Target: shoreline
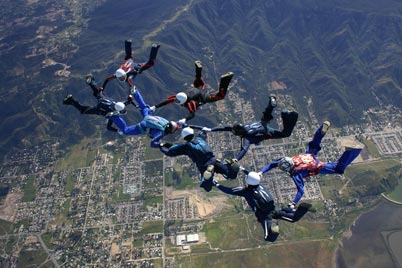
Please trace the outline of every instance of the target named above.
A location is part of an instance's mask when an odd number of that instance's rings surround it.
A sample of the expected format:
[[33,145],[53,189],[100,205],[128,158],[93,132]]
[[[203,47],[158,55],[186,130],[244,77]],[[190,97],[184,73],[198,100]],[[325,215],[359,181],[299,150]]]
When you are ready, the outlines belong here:
[[402,202],[396,201],[387,196],[383,193],[381,193],[381,196],[386,200],[394,204],[398,205],[402,205]]

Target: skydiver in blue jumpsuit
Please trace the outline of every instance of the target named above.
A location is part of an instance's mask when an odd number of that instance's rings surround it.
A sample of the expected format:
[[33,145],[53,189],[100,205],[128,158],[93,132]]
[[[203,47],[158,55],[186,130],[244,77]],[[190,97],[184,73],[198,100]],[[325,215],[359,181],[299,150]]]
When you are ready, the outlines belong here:
[[331,162],[325,163],[316,159],[316,156],[321,149],[320,145],[323,138],[329,129],[330,123],[326,120],[316,131],[312,140],[308,144],[305,154],[301,154],[291,157],[284,157],[276,160],[268,164],[261,170],[261,174],[269,171],[274,168],[278,168],[288,173],[292,178],[297,188],[297,194],[289,205],[289,207],[294,207],[302,197],[304,193],[304,178],[314,175],[321,174],[343,174],[346,168],[360,153],[362,149],[360,148],[356,148],[346,147],[344,152],[337,162]]
[[[72,105],[82,114],[90,114],[106,116],[113,113],[126,114],[125,106],[129,103],[128,101],[124,102],[116,102],[105,96],[100,88],[95,84],[93,76],[90,75],[86,77],[86,82],[91,88],[93,92],[93,97],[97,98],[98,102],[96,106],[90,106],[82,105],[76,100],[75,100],[71,94],[67,95],[63,100],[63,104],[68,105]],[[114,122],[109,119],[107,125],[107,129],[116,133],[119,130],[112,126]]]
[[152,140],[150,145],[154,148],[158,148],[161,138],[166,135],[174,133],[178,130],[179,126],[178,122],[170,121],[162,117],[153,115],[154,110],[150,109],[150,105],[146,104],[141,95],[139,90],[134,85],[134,98],[143,117],[143,120],[136,124],[131,126],[127,126],[126,122],[120,115],[116,113],[110,117],[110,121],[111,119],[119,129],[119,134],[130,135],[140,135],[147,134]]
[[232,131],[234,135],[241,137],[241,147],[239,152],[236,157],[237,160],[241,160],[245,155],[251,144],[257,145],[265,140],[272,139],[278,139],[288,137],[290,136],[296,124],[298,117],[298,113],[294,111],[293,112],[287,111],[282,111],[281,115],[283,122],[283,127],[284,127],[282,131],[272,128],[269,123],[273,118],[272,114],[273,110],[276,106],[276,99],[274,96],[270,96],[269,102],[266,108],[260,121],[259,121],[244,125],[237,123],[232,126],[216,127],[211,129],[200,126],[190,126],[196,129],[204,129],[204,131],[209,131],[213,132],[218,131]]
[[187,142],[184,144],[178,144],[174,145],[168,144],[160,144],[160,151],[167,156],[173,157],[183,155],[187,155],[196,165],[201,175],[200,182],[200,187],[204,188],[207,192],[211,191],[213,184],[213,176],[215,172],[223,175],[227,179],[235,179],[239,170],[239,167],[236,162],[227,161],[221,162],[215,156],[212,150],[208,145],[206,141],[207,136],[206,132],[202,131],[196,136],[194,136],[194,129],[187,127],[182,130],[181,136]]
[[231,188],[221,185],[214,180],[213,183],[219,190],[227,194],[231,195],[244,197],[248,204],[252,209],[254,211],[255,215],[262,226],[264,233],[264,240],[274,242],[279,234],[279,227],[276,222],[273,225],[273,219],[282,219],[291,222],[295,222],[301,219],[307,211],[315,212],[315,210],[311,204],[305,203],[300,204],[296,211],[287,207],[279,209],[279,210],[275,208],[275,204],[271,194],[260,182],[260,175],[255,172],[249,172],[242,168],[243,172],[247,175],[246,182],[248,187],[243,187],[239,186]]

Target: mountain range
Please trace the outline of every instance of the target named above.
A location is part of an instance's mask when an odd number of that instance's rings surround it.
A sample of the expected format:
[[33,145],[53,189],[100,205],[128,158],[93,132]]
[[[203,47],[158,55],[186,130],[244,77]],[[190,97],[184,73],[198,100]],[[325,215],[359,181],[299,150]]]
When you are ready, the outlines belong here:
[[[191,84],[194,76],[193,62],[197,59],[203,61],[205,81],[215,88],[220,75],[228,71],[235,72],[236,85],[230,90],[244,89],[241,96],[253,100],[255,107],[263,107],[270,93],[288,94],[296,99],[295,107],[302,115],[305,110],[303,97],[311,97],[314,109],[321,120],[328,119],[336,126],[360,122],[364,111],[390,104],[402,109],[402,45],[402,2],[389,0],[384,1],[276,0],[235,0],[227,1],[209,0],[135,1],[129,0],[114,1],[95,0],[82,3],[66,0],[54,2],[33,0],[24,5],[12,1],[0,2],[0,93],[0,147],[2,157],[13,147],[21,148],[52,139],[61,139],[66,146],[94,133],[97,126],[103,127],[102,119],[95,117],[85,117],[62,105],[62,98],[70,92],[85,103],[96,104],[83,80],[87,73],[93,73],[99,82],[112,73],[124,61],[124,39],[132,39],[135,59],[146,62],[151,43],[156,42],[161,44],[156,66],[137,78],[136,83],[149,103],[154,104]],[[126,98],[126,88],[113,83],[106,91],[115,98]],[[168,117],[177,117],[176,110],[171,106],[164,111]],[[281,83],[281,88],[274,87],[272,82]],[[200,115],[198,121],[211,120]]]

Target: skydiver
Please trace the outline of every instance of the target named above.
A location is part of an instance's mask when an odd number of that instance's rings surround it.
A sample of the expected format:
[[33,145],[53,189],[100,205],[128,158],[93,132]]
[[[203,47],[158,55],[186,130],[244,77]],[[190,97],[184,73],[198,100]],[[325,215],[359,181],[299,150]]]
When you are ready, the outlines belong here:
[[[106,116],[110,115],[114,113],[124,114],[126,113],[125,106],[129,103],[128,101],[122,102],[116,102],[105,96],[104,97],[103,91],[98,88],[96,84],[92,75],[86,76],[86,82],[91,88],[93,92],[93,96],[97,98],[98,102],[96,106],[88,106],[80,104],[77,100],[75,100],[71,94],[67,95],[63,100],[63,105],[72,105],[82,114],[90,114]],[[107,129],[116,133],[119,130],[112,126],[113,122],[109,119],[107,125]]]
[[194,136],[194,130],[188,126],[182,129],[181,135],[185,142],[184,144],[178,144],[174,145],[167,143],[160,143],[160,151],[167,156],[173,157],[183,155],[187,155],[196,165],[201,175],[200,180],[200,187],[204,188],[207,192],[211,191],[213,184],[213,179],[214,173],[222,174],[227,179],[235,179],[239,170],[239,167],[237,161],[228,160],[222,161],[218,160],[209,146],[206,141],[207,136],[206,132],[202,131],[196,136]]
[[[132,40],[126,40],[125,43],[125,59],[124,57],[125,62],[121,65],[119,69],[118,68],[114,74],[106,78],[101,88],[103,90],[104,90],[108,82],[116,78],[122,82],[127,82],[131,91],[134,85],[133,82],[136,76],[154,65],[156,60],[157,53],[160,46],[159,44],[152,44],[149,58],[147,62],[139,63],[134,62],[134,58],[132,55]],[[130,92],[133,93],[135,92]]]
[[[180,128],[180,124],[174,121],[170,121],[162,117],[153,115],[154,110],[150,109],[150,106],[146,104],[141,95],[139,90],[133,85],[134,98],[143,117],[143,120],[136,124],[131,126],[127,126],[125,120],[121,117],[119,113],[115,112],[110,118],[119,129],[119,134],[124,135],[140,135],[147,134],[152,140],[150,146],[154,148],[158,148],[160,139],[165,135],[174,133]],[[132,98],[130,94],[130,99]]]
[[205,90],[205,83],[202,77],[202,66],[201,61],[196,60],[195,63],[196,76],[191,88],[190,86],[186,91],[177,93],[176,95],[171,95],[164,101],[152,107],[154,109],[159,108],[166,105],[174,102],[177,104],[187,108],[190,113],[187,117],[181,119],[181,122],[184,123],[190,119],[194,118],[197,108],[204,104],[218,101],[224,99],[226,95],[230,82],[234,74],[231,71],[221,76],[219,87],[217,91]]
[[284,157],[276,160],[270,163],[263,168],[260,173],[262,174],[269,171],[274,168],[278,168],[283,171],[287,172],[292,178],[297,188],[297,193],[291,203],[289,203],[289,207],[292,208],[297,204],[304,194],[304,178],[314,175],[321,174],[343,174],[346,168],[360,153],[362,149],[358,148],[346,147],[344,152],[337,162],[329,162],[325,163],[318,160],[316,156],[321,149],[320,143],[330,127],[330,122],[325,121],[316,131],[312,140],[308,144],[305,154],[301,154],[291,157]]
[[294,111],[291,112],[286,110],[282,111],[281,115],[283,123],[283,130],[278,130],[271,127],[269,123],[273,118],[272,114],[273,110],[277,105],[275,96],[269,96],[269,102],[260,120],[259,121],[244,125],[239,123],[237,123],[232,126],[216,127],[211,129],[200,126],[190,126],[196,129],[203,129],[208,132],[223,131],[231,131],[235,135],[241,137],[240,151],[235,158],[240,161],[245,155],[247,151],[251,144],[257,145],[264,140],[285,138],[290,136],[296,124],[298,117],[298,113]]
[[259,183],[261,182],[260,175],[256,172],[249,172],[243,168],[240,169],[247,175],[246,180],[247,187],[243,187],[239,186],[231,188],[225,187],[214,180],[213,183],[219,190],[227,194],[231,195],[244,197],[248,204],[253,210],[258,221],[262,226],[264,233],[264,240],[274,242],[279,234],[279,225],[272,219],[279,219],[291,222],[295,222],[301,219],[307,211],[315,212],[315,210],[311,204],[305,203],[300,204],[296,210],[285,207],[278,209],[275,208],[275,204],[272,196],[268,189]]

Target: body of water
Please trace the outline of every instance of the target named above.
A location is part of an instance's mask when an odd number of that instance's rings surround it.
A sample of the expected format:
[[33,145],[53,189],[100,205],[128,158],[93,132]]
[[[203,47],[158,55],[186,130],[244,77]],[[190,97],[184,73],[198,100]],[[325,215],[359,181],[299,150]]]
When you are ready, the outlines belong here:
[[337,267],[341,268],[348,267],[402,267],[402,206],[383,200],[373,210],[362,215],[351,228],[352,236],[343,238],[341,245],[338,248],[336,253]]

